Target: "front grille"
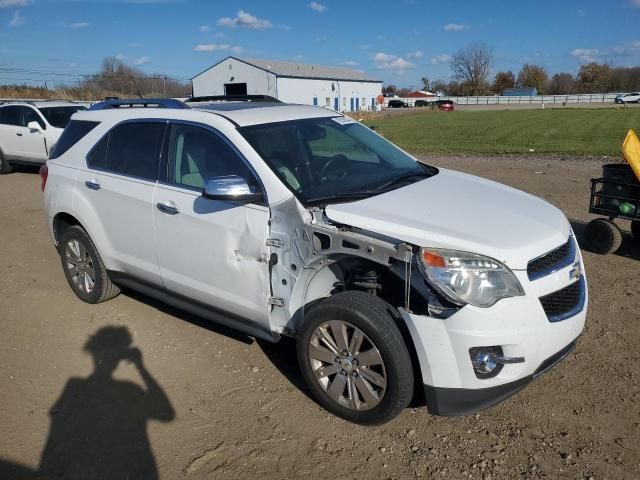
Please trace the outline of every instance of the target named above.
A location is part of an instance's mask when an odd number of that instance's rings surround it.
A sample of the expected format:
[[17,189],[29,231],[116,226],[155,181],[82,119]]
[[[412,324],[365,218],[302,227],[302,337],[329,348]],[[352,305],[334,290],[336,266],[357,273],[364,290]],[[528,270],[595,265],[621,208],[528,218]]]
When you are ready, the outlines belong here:
[[539,298],[542,306],[550,322],[554,322],[563,320],[577,314],[583,309],[585,301],[585,286],[584,277],[581,276],[579,280],[560,290]]
[[542,256],[530,261],[527,267],[528,279],[533,280],[554,272],[571,264],[575,259],[574,242],[573,237],[569,237],[569,240],[561,246]]

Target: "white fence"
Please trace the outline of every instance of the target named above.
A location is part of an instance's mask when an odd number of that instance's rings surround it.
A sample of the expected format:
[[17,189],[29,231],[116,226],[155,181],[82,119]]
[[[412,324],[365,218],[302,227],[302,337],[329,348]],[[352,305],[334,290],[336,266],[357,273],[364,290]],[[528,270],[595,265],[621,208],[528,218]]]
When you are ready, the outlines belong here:
[[[618,93],[599,93],[595,94],[552,95],[522,96],[487,96],[437,97],[415,98],[398,98],[413,107],[415,102],[419,100],[427,101],[442,100],[452,100],[455,104],[464,105],[494,105],[539,104],[559,104],[598,103],[613,103]],[[394,98],[385,98],[385,106],[388,105],[388,101]]]

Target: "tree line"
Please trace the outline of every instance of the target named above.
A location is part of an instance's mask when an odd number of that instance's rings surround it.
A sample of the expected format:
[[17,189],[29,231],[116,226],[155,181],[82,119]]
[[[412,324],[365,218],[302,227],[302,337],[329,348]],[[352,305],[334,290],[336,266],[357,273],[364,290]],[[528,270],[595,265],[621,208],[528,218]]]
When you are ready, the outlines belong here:
[[[591,62],[581,65],[576,76],[569,72],[560,72],[550,76],[544,66],[526,63],[516,75],[513,71],[499,71],[492,77],[492,69],[495,58],[492,49],[485,44],[479,43],[462,49],[454,54],[451,61],[452,80],[448,83],[441,80],[432,81],[427,77],[422,77],[423,89],[435,92],[442,91],[452,96],[483,95],[501,95],[505,89],[515,87],[535,87],[540,95],[557,95],[586,93],[627,92],[640,90],[640,66],[632,67],[615,67],[606,63]],[[410,93],[410,89],[399,89],[394,85],[383,86],[383,93],[394,93],[400,96],[405,96]]]

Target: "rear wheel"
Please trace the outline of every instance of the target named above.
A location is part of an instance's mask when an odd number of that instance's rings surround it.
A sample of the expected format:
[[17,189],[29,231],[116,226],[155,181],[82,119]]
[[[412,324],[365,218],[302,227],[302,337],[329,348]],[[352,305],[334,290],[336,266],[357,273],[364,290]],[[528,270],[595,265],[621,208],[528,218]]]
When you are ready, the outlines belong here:
[[413,393],[413,370],[407,348],[393,318],[394,308],[379,298],[364,292],[350,291],[341,293],[317,303],[305,317],[297,339],[297,352],[299,364],[307,385],[320,404],[333,413],[351,422],[368,425],[381,424],[395,417],[409,404]]
[[11,166],[2,153],[1,151],[0,153],[0,175],[9,173],[13,170]]
[[67,228],[61,235],[59,248],[63,269],[68,282],[75,294],[82,300],[88,303],[95,304],[111,299],[119,294],[120,290],[111,280],[96,248],[84,229],[77,225]]
[[618,250],[622,242],[622,233],[614,222],[607,219],[600,218],[591,221],[585,228],[585,238],[588,248],[595,253],[602,254],[612,253]]

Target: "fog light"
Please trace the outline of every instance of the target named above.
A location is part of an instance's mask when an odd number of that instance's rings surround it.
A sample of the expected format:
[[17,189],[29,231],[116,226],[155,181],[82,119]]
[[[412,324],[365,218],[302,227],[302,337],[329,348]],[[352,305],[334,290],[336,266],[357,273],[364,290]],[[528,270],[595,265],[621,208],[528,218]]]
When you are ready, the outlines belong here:
[[489,378],[493,377],[499,373],[503,366],[499,359],[502,355],[502,351],[501,347],[492,346],[490,347],[475,347],[470,349],[469,352],[474,371],[478,378]]

